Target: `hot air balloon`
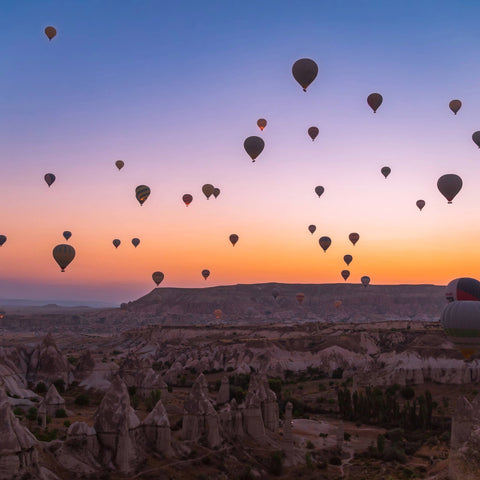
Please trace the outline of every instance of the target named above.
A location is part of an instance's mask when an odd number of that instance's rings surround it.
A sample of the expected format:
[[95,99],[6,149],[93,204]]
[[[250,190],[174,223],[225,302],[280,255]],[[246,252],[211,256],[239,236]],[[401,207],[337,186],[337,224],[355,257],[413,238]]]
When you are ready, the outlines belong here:
[[257,124],[261,131],[265,128],[267,124],[267,120],[262,118],[257,121]]
[[424,200],[417,200],[416,205],[419,209],[420,211],[424,208],[425,204],[426,204]]
[[213,311],[215,312],[214,313],[215,317],[217,320],[221,318],[223,312],[221,311],[223,310],[217,309]]
[[279,291],[277,289],[273,289],[275,290],[272,290],[272,296],[274,297],[275,301],[276,299],[279,295]]
[[386,166],[381,168],[381,173],[384,175],[385,179],[386,179],[391,172],[391,169],[388,167]]
[[118,249],[118,247],[121,243],[122,242],[118,239],[114,239],[112,242],[116,249],[117,247]]
[[6,313],[5,311],[1,310],[0,313],[0,319],[3,319],[5,317]]
[[360,237],[359,234],[354,232],[349,234],[349,239],[352,243],[354,246],[357,243]]
[[338,300],[337,299],[334,303],[335,308],[339,309],[338,308],[342,305],[342,302]]
[[367,101],[368,105],[372,108],[373,112],[376,113],[376,110],[379,108],[383,101],[383,96],[378,93],[372,93],[367,97]]
[[463,183],[462,179],[458,175],[454,174],[447,174],[440,177],[437,182],[437,186],[440,192],[447,200],[450,205],[454,197],[458,194],[462,187]]
[[119,171],[120,170],[124,167],[124,162],[121,160],[117,160],[115,163],[115,164]]
[[64,231],[63,233],[64,239],[68,241],[69,239],[72,235],[73,234],[69,231]]
[[251,158],[254,163],[255,160],[262,152],[264,148],[265,144],[262,138],[255,136],[249,136],[244,142],[244,148],[247,153]]
[[207,269],[203,269],[201,273],[205,280],[209,277],[210,273],[211,272]]
[[135,191],[136,195],[136,197],[141,206],[142,206],[149,196],[151,192],[150,188],[148,186],[144,185],[141,185],[137,186]]
[[341,275],[345,281],[349,278],[350,275],[350,271],[348,270],[342,270]]
[[152,274],[152,278],[156,285],[158,287],[160,283],[164,280],[164,275],[162,272],[158,271],[157,271]]
[[5,235],[0,235],[0,246],[4,246],[2,245],[6,242],[7,238]]
[[475,144],[480,148],[480,131],[477,131],[472,134],[472,138]]
[[314,81],[318,73],[318,67],[316,63],[312,60],[308,58],[298,59],[293,65],[292,68],[292,72],[293,76],[303,89],[304,92],[306,92],[307,87]]
[[454,114],[456,115],[462,105],[462,102],[459,100],[453,100],[449,102],[449,107]]
[[47,26],[44,31],[50,42],[56,35],[56,29],[52,26]]
[[316,226],[312,224],[313,225],[309,225],[308,228],[309,232],[313,235],[313,234],[316,230]]
[[306,296],[302,293],[297,293],[296,295],[296,299],[299,304],[301,304],[303,301],[305,297]]
[[136,238],[133,238],[131,241],[131,242],[135,248],[140,244],[140,239]]
[[460,350],[465,359],[469,359],[473,354],[479,350],[480,344],[480,301],[454,301],[447,304],[443,309],[440,320],[448,339]]
[[214,186],[210,184],[206,184],[202,186],[202,191],[208,200],[210,196],[214,193]]
[[217,198],[221,192],[222,191],[218,188],[214,188],[213,193],[214,198]]
[[229,239],[233,246],[238,242],[239,238],[237,234],[231,234],[229,237]]
[[465,277],[457,278],[451,281],[447,286],[445,290],[445,294],[447,301],[451,302],[456,301],[480,301],[480,282],[473,278]]
[[364,287],[367,287],[369,285],[370,281],[370,277],[366,276],[362,276],[361,278],[361,282]]
[[44,177],[44,178],[46,182],[49,187],[53,184],[56,178],[54,174],[50,173],[47,173]]
[[183,201],[187,207],[193,200],[193,196],[190,194],[184,194],[182,198]]
[[315,193],[319,196],[317,197],[322,197],[320,196],[324,193],[324,189],[325,190],[323,186],[316,186],[315,189]]
[[324,252],[328,249],[331,244],[332,241],[331,241],[330,237],[326,236],[322,236],[319,240],[319,243]]
[[347,254],[348,255],[344,255],[343,259],[347,266],[352,262],[353,258],[351,255]]
[[66,267],[71,263],[75,256],[75,249],[71,245],[65,244],[60,244],[53,248],[53,256],[55,260],[60,267],[62,272],[64,272]]
[[319,133],[319,129],[316,127],[310,127],[308,130],[308,134],[312,140],[313,141],[314,141],[316,137],[317,137]]

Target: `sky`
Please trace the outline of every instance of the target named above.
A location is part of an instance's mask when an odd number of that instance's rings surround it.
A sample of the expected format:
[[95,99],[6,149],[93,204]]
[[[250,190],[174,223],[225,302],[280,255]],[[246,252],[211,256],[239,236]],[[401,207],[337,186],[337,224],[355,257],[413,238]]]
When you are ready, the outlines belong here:
[[[480,126],[479,2],[472,1],[303,1],[225,1],[27,0],[3,4],[0,20],[0,168],[2,183],[0,231],[8,240],[0,249],[0,298],[92,300],[118,303],[135,299],[153,289],[152,272],[161,271],[166,275],[161,287],[198,287],[257,282],[342,283],[343,255],[353,255],[348,282],[358,283],[363,275],[370,276],[372,284],[445,284],[457,276],[478,276],[480,151],[470,137]],[[292,64],[300,58],[312,58],[318,65],[318,75],[305,94],[291,74]],[[76,256],[63,274],[52,257],[53,247],[64,242],[62,232],[69,229]],[[437,189],[437,179],[448,172],[462,176],[463,188],[450,206]],[[265,149],[254,163],[244,151],[243,141],[254,134],[265,139]],[[365,101],[370,93],[381,92],[384,101],[375,115]],[[136,185],[149,185],[151,195],[141,207],[134,196]],[[208,182],[222,190],[218,198],[206,199],[200,188]],[[452,99],[461,99],[463,106],[456,116],[447,108]],[[330,248],[324,253],[317,240],[324,235],[333,239]],[[49,42],[43,31],[49,24],[57,28],[57,36]],[[321,132],[313,143],[306,133],[314,125]],[[43,176],[54,172],[57,181],[48,189]],[[347,238],[350,232],[359,232],[360,240],[354,247]],[[193,201],[187,208],[181,200],[184,193],[193,194]],[[379,171],[385,165],[393,170],[386,180]],[[227,239],[233,232],[240,236],[234,248]],[[262,133],[255,122],[267,118],[268,125]],[[326,189],[320,199],[313,190],[318,184]],[[427,203],[421,213],[414,203],[420,198]],[[120,158],[126,164],[120,172],[114,165]],[[212,275],[205,281],[200,272],[208,268]],[[134,236],[142,241],[136,249],[130,242]],[[115,237],[123,242],[117,250],[111,243]],[[312,236],[307,229],[311,223],[318,228]]]

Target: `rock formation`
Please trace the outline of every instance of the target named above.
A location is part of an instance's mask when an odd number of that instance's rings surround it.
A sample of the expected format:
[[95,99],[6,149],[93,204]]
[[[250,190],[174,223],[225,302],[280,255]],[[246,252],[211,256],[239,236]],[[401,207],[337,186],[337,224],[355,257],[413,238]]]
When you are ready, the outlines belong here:
[[120,377],[116,376],[113,380],[100,405],[95,415],[95,421],[94,425],[100,446],[100,455],[102,464],[126,474],[131,473],[145,457],[143,448],[144,444],[144,439],[139,428],[140,422],[133,409],[130,405],[130,400],[127,387]]
[[293,456],[294,445],[293,441],[292,426],[292,416],[293,406],[291,402],[287,402],[285,410],[285,417],[283,427],[283,435],[282,444],[283,450],[287,458],[287,459],[291,459]]
[[203,440],[209,447],[213,448],[221,444],[221,439],[219,431],[219,421],[217,413],[212,404],[205,391],[206,380],[202,373],[196,380],[189,396],[185,401],[184,406],[184,412],[182,428],[182,439],[186,440],[195,441]]
[[145,419],[143,420],[142,425],[148,446],[150,446],[153,450],[166,456],[172,456],[171,439],[171,434],[170,425],[167,413],[161,400],[159,400],[153,409]]
[[263,420],[264,427],[268,430],[274,433],[278,432],[279,418],[279,412],[276,394],[270,389],[266,375],[262,374],[251,374],[250,381],[246,399],[247,408],[251,405],[256,405],[257,401],[254,397],[258,397],[258,401],[260,402],[261,413]]
[[61,397],[53,383],[49,388],[42,403],[44,403],[46,410],[47,415],[54,417],[57,410],[60,409],[65,409],[65,400]]
[[220,405],[227,403],[230,401],[230,389],[229,380],[227,376],[225,375],[222,379],[221,384],[218,395],[217,396],[216,402],[219,406]]

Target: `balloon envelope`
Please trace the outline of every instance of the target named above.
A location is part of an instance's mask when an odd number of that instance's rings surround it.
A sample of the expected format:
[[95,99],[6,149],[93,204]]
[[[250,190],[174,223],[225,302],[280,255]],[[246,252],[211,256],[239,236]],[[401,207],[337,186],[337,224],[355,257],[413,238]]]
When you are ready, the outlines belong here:
[[133,238],[131,241],[131,242],[135,248],[140,244],[140,239],[136,238]]
[[211,272],[207,269],[203,269],[201,273],[205,280],[209,277],[210,273]]
[[247,153],[251,158],[253,162],[262,152],[264,148],[265,144],[262,138],[255,136],[251,136],[246,138],[244,142],[244,148]]
[[64,231],[63,234],[64,238],[68,241],[69,239],[72,235],[73,234],[69,231]]
[[297,293],[296,295],[296,299],[299,304],[301,304],[303,301],[305,297],[306,296],[302,293]]
[[190,194],[184,194],[182,198],[182,199],[186,206],[188,206],[193,200],[193,196]]
[[449,107],[454,114],[456,115],[462,105],[462,103],[461,101],[456,99],[451,101],[450,100]]
[[419,209],[420,211],[424,208],[425,204],[426,204],[424,200],[417,200],[416,205]]
[[450,205],[454,197],[458,194],[461,189],[463,185],[463,181],[458,175],[454,174],[447,174],[440,177],[437,182],[437,186],[440,192],[447,200]]
[[360,237],[358,233],[357,233],[354,232],[349,234],[349,239],[352,243],[354,246],[357,243]]
[[381,94],[377,93],[372,93],[367,97],[367,101],[368,105],[372,108],[373,112],[376,113],[376,110],[379,108],[383,101],[383,98]]
[[220,319],[222,315],[223,311],[219,309],[215,309],[217,310],[214,310],[214,314],[216,319]]
[[480,347],[480,301],[454,301],[447,304],[443,309],[440,320],[448,339],[454,343],[466,359],[470,358],[472,354],[478,351]]
[[324,252],[328,249],[331,244],[332,241],[331,241],[330,237],[326,236],[322,236],[319,240],[319,243]]
[[121,243],[122,242],[118,239],[114,239],[112,242],[116,249],[117,247],[118,249],[118,247]]
[[334,302],[335,308],[339,308],[342,304],[342,302],[338,300]]
[[313,235],[313,234],[316,230],[316,226],[312,224],[313,225],[309,225],[308,228],[309,232]]
[[238,242],[239,238],[237,234],[231,234],[229,237],[229,239],[233,246]]
[[157,271],[152,274],[152,278],[155,283],[157,286],[158,287],[160,283],[164,280],[164,275],[162,272],[158,271]]
[[124,164],[125,163],[121,160],[117,160],[115,163],[115,164],[119,171],[120,170],[123,168]]
[[215,187],[213,191],[213,195],[216,199],[218,197],[221,192],[221,190],[220,189]]
[[7,238],[5,235],[0,235],[0,246],[1,246],[6,242]]
[[319,129],[316,127],[310,127],[308,130],[308,134],[311,138],[313,142],[314,141],[316,137],[317,137],[319,133]]
[[303,89],[306,92],[307,87],[314,81],[318,73],[318,65],[312,60],[308,58],[303,58],[298,60],[293,64],[292,68],[292,72],[293,76]]
[[56,178],[54,174],[50,173],[47,173],[44,177],[44,178],[46,182],[49,187],[53,184]]
[[213,185],[211,184],[204,184],[202,187],[202,191],[208,200],[211,195],[213,194],[215,189]]
[[472,134],[472,138],[475,144],[480,148],[480,131],[477,131]]
[[342,270],[341,275],[345,281],[349,278],[350,274],[349,270]]
[[149,196],[151,192],[150,188],[148,186],[144,185],[141,185],[137,186],[135,191],[136,197],[141,206],[146,201]]
[[364,287],[367,287],[369,285],[370,281],[370,277],[366,276],[362,276],[361,278],[361,282]]
[[353,259],[353,257],[351,255],[347,254],[348,255],[344,255],[343,259],[347,266],[350,264]]
[[64,272],[64,270],[71,262],[75,256],[75,249],[70,245],[64,244],[60,244],[53,248],[53,256],[55,260],[60,267],[62,272]]
[[267,124],[267,120],[262,118],[260,119],[258,119],[257,124],[261,131],[265,128]]
[[446,300],[450,302],[457,301],[480,301],[480,282],[474,278],[464,277],[453,279],[446,287],[445,292]]
[[56,35],[56,29],[52,26],[47,26],[44,31],[49,40],[53,39]]
[[391,171],[390,167],[386,167],[388,166],[381,168],[381,173],[383,174],[386,179],[388,176],[391,172]]
[[320,196],[324,193],[324,189],[325,190],[323,186],[316,186],[315,189],[315,193],[319,196],[317,197],[322,197]]

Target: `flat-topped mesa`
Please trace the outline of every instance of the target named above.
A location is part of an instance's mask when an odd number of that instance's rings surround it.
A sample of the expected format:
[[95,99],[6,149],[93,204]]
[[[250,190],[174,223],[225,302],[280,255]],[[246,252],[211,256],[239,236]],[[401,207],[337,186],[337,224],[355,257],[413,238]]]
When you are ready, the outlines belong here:
[[126,474],[132,473],[145,457],[143,448],[144,444],[144,438],[140,428],[140,422],[133,409],[130,405],[130,400],[126,384],[118,375],[115,376],[94,417],[94,425],[100,445],[100,452],[102,464]]
[[217,413],[206,393],[206,389],[208,390],[205,377],[202,373],[194,383],[190,394],[184,403],[184,414],[182,428],[182,440],[196,441],[203,440],[209,447],[213,448],[221,444],[221,439],[219,431],[219,422]]
[[66,358],[57,347],[52,335],[50,332],[34,350],[31,356],[27,374],[27,378],[29,382],[36,384],[41,381],[49,385],[60,379],[64,381],[67,386],[71,383],[73,377],[71,371],[70,365]]
[[246,398],[247,409],[251,405],[256,405],[257,400],[256,396],[260,405],[264,427],[268,430],[274,433],[278,433],[279,419],[279,411],[276,394],[270,389],[266,375],[262,374],[251,374],[249,386]]
[[166,456],[172,456],[171,437],[171,430],[167,412],[161,400],[159,400],[153,409],[143,421],[142,424],[143,430],[147,441],[147,445],[155,451]]
[[65,400],[61,397],[54,384],[52,384],[44,397],[43,402],[46,408],[46,412],[48,416],[54,417],[57,410],[61,409],[65,409]]

